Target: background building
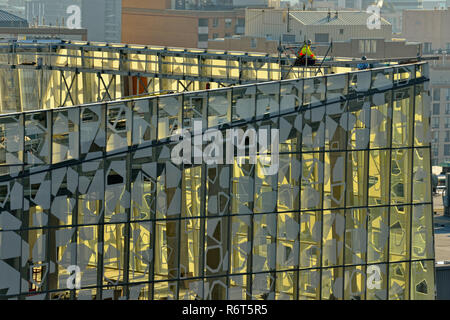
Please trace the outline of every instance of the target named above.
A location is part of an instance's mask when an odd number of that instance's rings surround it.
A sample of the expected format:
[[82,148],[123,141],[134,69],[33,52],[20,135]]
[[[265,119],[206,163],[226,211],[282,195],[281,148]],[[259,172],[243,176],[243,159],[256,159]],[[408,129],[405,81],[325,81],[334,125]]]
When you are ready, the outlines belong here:
[[[333,45],[328,53],[328,57],[347,57],[360,58],[364,55],[369,58],[379,59],[386,58],[416,57],[422,50],[422,43],[407,42],[403,40],[367,39],[352,39],[347,41],[333,41]],[[216,39],[209,41],[208,48],[231,51],[236,50],[240,51],[257,52],[273,54],[278,54],[279,41],[273,40],[268,40],[264,38],[241,36],[235,36],[237,37]],[[313,51],[320,56],[325,56],[329,48],[329,44],[314,44]],[[287,50],[287,54],[292,54],[294,50]]]
[[392,24],[394,34],[395,33],[401,33],[403,29],[403,22],[404,18],[403,13],[406,10],[415,10],[423,8],[423,0],[395,0],[393,1],[384,1],[382,10],[381,12],[382,16]]
[[292,10],[288,13],[287,9],[246,9],[246,23],[245,36],[262,37],[273,40],[277,40],[281,39],[284,42],[302,42],[306,39],[310,39],[316,43],[329,43],[331,40],[336,41],[345,41],[351,39],[373,39],[378,38],[388,40],[392,40],[392,27],[386,20],[382,19],[381,29],[370,30],[367,26],[367,20],[370,15],[365,12],[341,11],[336,12],[318,11],[298,11]]
[[3,28],[27,28],[28,26],[28,21],[24,19],[5,11],[1,10],[0,11],[0,27]]
[[422,5],[423,3],[423,9],[431,10],[438,9],[445,9],[449,7],[450,7],[450,0],[423,0]]
[[439,49],[450,50],[450,31],[450,7],[443,10],[407,10],[403,12],[403,31],[402,36],[409,41],[416,41],[424,43],[424,53],[433,53]]
[[131,0],[123,0],[123,17],[122,42],[136,44],[186,47],[191,48],[207,48],[209,39],[221,37],[230,37],[237,34],[243,34],[245,30],[245,16],[243,10],[235,10],[231,9],[227,11],[215,10],[172,10],[169,2],[146,2]]
[[262,6],[275,8],[279,8],[281,4],[281,0],[233,0],[233,6],[236,7],[249,7]]
[[431,75],[430,89],[432,93],[432,117],[431,121],[432,137],[432,153],[433,165],[438,166],[445,162],[450,162],[450,60],[448,56],[444,54],[439,61],[434,61],[431,65],[430,75]]
[[[300,1],[298,5],[295,6],[296,9],[300,9],[304,8],[309,11],[314,10],[333,10],[350,11],[348,10],[366,12],[369,6],[379,3],[375,0],[319,0],[317,1]],[[381,16],[389,22],[392,26],[394,34],[401,33],[402,27],[402,12],[406,9],[423,9],[423,2],[430,2],[432,1],[418,0],[411,1],[405,0],[401,0],[397,1],[384,1],[381,11]],[[441,0],[445,3],[446,0]]]
[[25,10],[26,18],[30,24],[37,26],[65,26],[69,28],[84,28],[88,30],[88,41],[113,42],[121,42],[121,0],[57,0],[27,0]]
[[0,9],[6,11],[10,13],[18,16],[22,18],[25,18],[25,0],[0,0]]
[[0,27],[0,38],[11,40],[30,40],[57,39],[87,41],[88,39],[88,34],[87,29],[73,29],[57,27],[43,27],[21,28],[4,28]]

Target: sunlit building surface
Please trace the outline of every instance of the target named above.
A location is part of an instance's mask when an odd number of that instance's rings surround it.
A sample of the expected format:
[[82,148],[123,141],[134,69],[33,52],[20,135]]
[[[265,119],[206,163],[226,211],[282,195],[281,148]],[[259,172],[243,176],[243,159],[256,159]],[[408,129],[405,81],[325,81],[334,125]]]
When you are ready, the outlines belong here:
[[[21,90],[2,105],[2,112],[18,111],[0,116],[0,299],[9,299],[292,299],[434,299],[435,289],[430,156],[430,108],[428,63],[393,65],[366,71],[332,68],[295,79],[300,73],[274,58],[262,55],[255,58],[246,54],[179,50],[178,55],[166,49],[151,54],[127,52],[130,48],[109,47],[73,50],[69,59],[62,44],[33,55],[44,59],[35,65],[23,65],[15,59],[15,68],[1,70],[19,81]],[[279,129],[279,169],[275,175],[266,174],[266,154],[257,154],[257,164],[241,163],[236,157],[233,164],[176,165],[170,155],[178,143],[169,139],[181,128],[191,130],[195,120],[202,122],[204,129],[217,128],[224,136],[228,128]],[[101,56],[87,66],[79,54]],[[148,91],[181,91],[170,95],[149,96]],[[147,94],[140,98],[116,100],[124,95]],[[141,62],[124,62],[125,53]],[[33,91],[26,82],[44,84]],[[79,278],[67,282],[73,271]],[[2,80],[2,90],[12,83]],[[208,82],[212,89],[202,91]]]

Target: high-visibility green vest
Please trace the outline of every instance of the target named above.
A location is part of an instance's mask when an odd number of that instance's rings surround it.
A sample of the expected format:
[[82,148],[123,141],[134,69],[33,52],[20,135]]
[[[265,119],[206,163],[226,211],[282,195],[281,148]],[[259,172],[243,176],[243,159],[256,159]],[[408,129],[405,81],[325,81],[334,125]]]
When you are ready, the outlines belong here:
[[312,58],[315,59],[315,56],[311,49],[311,47],[310,45],[307,45],[303,46],[301,50],[299,52],[299,56],[302,56],[307,55],[307,56]]

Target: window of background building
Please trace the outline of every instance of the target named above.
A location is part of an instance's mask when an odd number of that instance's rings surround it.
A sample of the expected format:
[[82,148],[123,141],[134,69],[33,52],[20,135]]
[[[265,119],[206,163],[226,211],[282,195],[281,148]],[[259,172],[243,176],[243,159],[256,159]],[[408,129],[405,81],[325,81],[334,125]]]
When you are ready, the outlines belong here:
[[210,20],[202,18],[200,19],[199,20],[199,27],[208,27],[208,21]]
[[432,134],[432,142],[434,143],[438,143],[439,141],[439,131],[433,131]]
[[316,33],[315,36],[315,42],[318,43],[328,43],[329,41],[329,34],[327,33]]
[[253,38],[251,40],[251,48],[256,48],[257,46],[257,39]]
[[282,38],[284,43],[291,43],[295,42],[296,37],[294,36],[296,35],[287,34],[283,34]]
[[446,128],[450,128],[450,117],[445,117],[444,123],[444,127]]
[[440,104],[438,103],[434,103],[433,106],[433,115],[439,115],[440,113]]
[[371,53],[371,41],[369,40],[365,40],[365,53]]
[[450,103],[446,103],[445,106],[445,114],[450,115]]
[[[438,117],[433,117],[432,120],[432,128],[439,128],[439,122],[440,118]],[[447,124],[447,121],[446,122]]]
[[219,26],[219,18],[214,18],[213,21],[213,27],[216,28]]
[[340,29],[339,33],[341,34],[339,35],[343,35],[344,33],[344,29]]
[[371,53],[376,53],[377,49],[377,41],[375,40],[371,40]]
[[440,88],[434,88],[433,91],[433,100],[436,101],[440,101]]
[[199,42],[207,42],[208,40],[208,34],[199,34],[198,39]]
[[434,151],[438,151],[438,146],[439,145],[436,144],[432,145],[433,154],[434,153],[436,152]]
[[241,35],[245,33],[245,18],[238,18],[236,22],[235,31],[236,34]]
[[444,156],[450,156],[450,144],[445,144],[444,147]]
[[215,39],[219,38],[219,34],[218,33],[214,33],[213,35],[213,39]]
[[423,49],[424,53],[431,53],[432,49],[432,43],[428,42],[425,42],[423,46]]
[[445,142],[450,142],[450,131],[446,131],[445,134]]
[[376,53],[377,43],[376,45],[376,40],[359,40],[359,50],[361,54]]
[[232,19],[225,19],[225,28],[231,28],[232,26]]
[[450,101],[450,88],[447,88],[446,91],[446,100],[449,101]]
[[225,33],[225,38],[231,38],[231,34],[229,33]]
[[433,145],[432,147],[432,151],[433,157],[437,158],[439,155],[439,150],[437,145]]

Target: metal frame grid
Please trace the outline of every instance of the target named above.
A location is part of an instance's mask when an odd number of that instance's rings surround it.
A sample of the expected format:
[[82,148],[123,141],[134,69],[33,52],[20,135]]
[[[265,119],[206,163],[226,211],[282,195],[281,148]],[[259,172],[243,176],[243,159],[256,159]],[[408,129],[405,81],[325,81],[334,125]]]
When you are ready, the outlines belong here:
[[[334,72],[350,71],[353,66],[344,64],[340,68],[328,66],[313,68],[292,67],[293,59],[286,57],[279,57],[255,53],[232,52],[205,50],[156,47],[80,42],[46,43],[9,42],[0,44],[0,72],[5,80],[0,83],[0,91],[5,98],[0,105],[0,111],[4,113],[55,108],[97,102],[110,101],[132,96],[147,96],[151,94],[163,92],[182,92],[218,88],[266,81],[292,79],[299,75],[305,78],[316,75],[319,71],[323,74]],[[19,89],[26,87],[27,91]]]

